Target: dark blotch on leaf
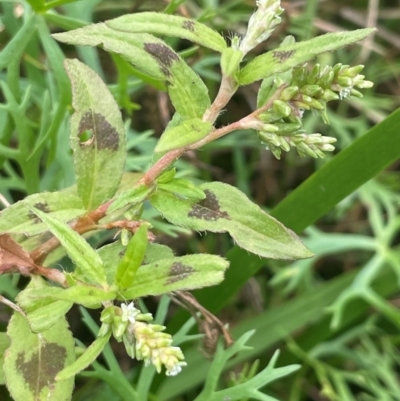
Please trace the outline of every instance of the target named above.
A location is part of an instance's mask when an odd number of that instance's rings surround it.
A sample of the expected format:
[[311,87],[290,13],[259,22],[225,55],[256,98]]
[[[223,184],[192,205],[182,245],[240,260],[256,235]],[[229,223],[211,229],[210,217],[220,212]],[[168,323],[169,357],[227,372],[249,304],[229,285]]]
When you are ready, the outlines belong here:
[[27,384],[31,392],[35,394],[39,394],[43,388],[48,387],[55,383],[55,377],[64,367],[66,356],[66,349],[55,343],[44,343],[39,352],[35,352],[29,361],[25,361],[24,353],[19,353],[16,362],[18,370],[22,373],[24,380]]
[[207,189],[203,192],[205,192],[206,198],[197,203],[192,206],[192,208],[188,214],[188,217],[191,217],[211,221],[215,221],[221,218],[229,219],[230,217],[228,213],[220,210],[220,205],[218,200],[214,193]]
[[185,279],[186,278],[191,275],[194,271],[194,269],[190,266],[182,264],[184,263],[178,262],[174,262],[171,266],[168,274],[169,276],[165,283],[167,285],[175,283]]
[[[39,202],[33,205],[36,209],[38,209],[46,213],[52,212],[51,211],[51,210],[46,202]],[[31,222],[34,224],[38,224],[42,222],[42,221],[34,212],[30,211],[28,213],[28,218],[33,221]]]
[[295,52],[295,50],[291,50],[289,51],[275,51],[273,52],[273,56],[278,59],[279,59],[279,62],[283,62],[292,57]]
[[145,51],[152,55],[157,60],[161,67],[162,72],[167,76],[171,76],[169,69],[175,61],[179,61],[179,56],[172,50],[167,46],[163,44],[157,43],[145,43],[144,46]]
[[196,31],[195,30],[195,22],[193,21],[184,21],[182,25],[182,28],[186,29],[192,32]]
[[119,147],[119,136],[117,130],[106,120],[104,116],[99,113],[95,113],[90,110],[84,114],[79,124],[79,131],[78,136],[82,135],[85,131],[91,131],[93,135],[89,141],[83,142],[80,143],[81,147],[96,146],[98,150],[102,150],[107,149],[113,151],[117,151]]

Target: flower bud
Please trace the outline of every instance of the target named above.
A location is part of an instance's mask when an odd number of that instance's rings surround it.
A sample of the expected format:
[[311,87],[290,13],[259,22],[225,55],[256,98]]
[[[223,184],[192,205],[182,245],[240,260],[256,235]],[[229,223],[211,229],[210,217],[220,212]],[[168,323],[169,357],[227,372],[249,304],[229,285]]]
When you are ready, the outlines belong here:
[[318,96],[322,93],[322,89],[320,85],[304,85],[300,90],[300,92],[304,95],[310,96],[311,97]]
[[286,134],[295,132],[299,130],[302,126],[302,124],[300,123],[276,123],[275,126],[280,133]]
[[325,108],[325,104],[324,104],[320,101],[316,99],[311,99],[311,102],[309,103],[311,107],[317,110],[321,110]]
[[286,117],[290,115],[292,111],[291,107],[285,101],[281,100],[277,100],[273,101],[273,109],[276,113],[281,115],[281,117]]
[[340,86],[345,87],[343,88],[351,87],[353,86],[353,82],[351,78],[344,76],[340,75],[337,80]]
[[100,321],[103,323],[112,324],[114,320],[115,315],[115,311],[114,306],[109,306],[103,310],[101,314]]
[[333,91],[329,89],[325,89],[320,98],[326,102],[328,102],[333,100],[337,100],[339,99],[339,95],[334,92]]
[[299,91],[299,87],[297,86],[290,86],[286,88],[281,92],[280,99],[284,101],[288,101],[292,99]]
[[362,98],[363,96],[363,94],[357,90],[353,88],[350,90],[350,94],[355,97]]
[[335,75],[334,71],[330,68],[328,72],[321,76],[319,80],[318,79],[318,83],[321,87],[326,88],[330,87],[330,86],[332,83],[335,76]]
[[345,75],[351,78],[355,78],[364,68],[364,65],[359,65],[357,66],[350,67],[344,72],[344,76]]
[[125,332],[128,325],[128,321],[123,321],[121,316],[115,316],[114,319],[112,326],[113,334],[114,338],[119,342],[123,341],[122,340],[123,335]]
[[320,64],[316,64],[313,68],[309,75],[308,74],[307,83],[310,85],[316,84],[319,78],[320,72]]

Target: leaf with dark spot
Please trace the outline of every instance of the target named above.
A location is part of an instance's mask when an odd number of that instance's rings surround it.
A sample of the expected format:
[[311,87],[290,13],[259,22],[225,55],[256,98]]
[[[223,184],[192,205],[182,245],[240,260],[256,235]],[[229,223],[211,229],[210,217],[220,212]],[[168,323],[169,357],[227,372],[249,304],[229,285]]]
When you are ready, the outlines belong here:
[[221,211],[219,202],[215,194],[209,190],[205,190],[206,198],[194,204],[188,214],[188,218],[189,217],[211,221],[216,221],[222,218],[230,219],[228,212]]
[[137,272],[135,279],[131,287],[120,293],[120,300],[130,299],[150,295],[159,295],[173,291],[195,289],[215,285],[222,281],[224,276],[224,272],[227,268],[229,264],[226,260],[218,256],[205,254],[191,255],[158,260],[141,266]]
[[206,198],[200,201],[186,200],[160,189],[153,193],[150,199],[151,204],[171,223],[198,231],[228,232],[239,246],[262,257],[278,259],[298,259],[311,257],[312,253],[307,250],[296,235],[253,203],[239,190],[227,184],[216,182],[201,184],[199,188],[205,192]]
[[[109,21],[110,25],[102,24],[96,24],[68,32],[53,35],[56,39],[70,44],[95,46],[102,45],[105,50],[117,53],[130,62],[143,73],[159,80],[167,80],[169,84],[168,91],[175,109],[183,118],[190,118],[201,117],[210,105],[207,87],[197,74],[192,70],[178,54],[163,41],[151,35],[143,33],[133,33],[129,31],[120,30],[118,27],[111,29],[112,21]],[[83,90],[87,84],[84,79],[72,87],[81,89],[80,101],[89,95],[95,103],[100,99],[104,100],[102,95],[88,92]],[[197,32],[192,32],[179,27],[181,31],[196,36]],[[207,27],[207,32],[212,32],[222,39],[222,44],[226,47],[224,39]],[[97,110],[90,105],[84,104],[87,108]],[[78,131],[79,122],[73,128]],[[111,118],[106,118],[108,122],[112,123]],[[104,109],[100,114],[106,116]]]
[[179,262],[175,262],[171,265],[170,270],[168,276],[169,276],[165,283],[167,286],[178,282],[184,280],[194,273],[196,271],[190,266],[182,264],[184,263]]
[[11,341],[11,345],[6,352],[4,362],[4,370],[6,383],[11,395],[15,401],[45,401],[49,400],[70,401],[74,384],[73,378],[60,382],[55,382],[55,376],[66,366],[70,365],[75,359],[74,340],[68,328],[65,318],[60,319],[53,327],[40,334],[32,333],[26,319],[20,313],[15,312],[8,326],[7,333]]
[[[122,259],[126,252],[126,247],[119,241],[109,244],[104,246],[98,249],[98,253],[103,261],[108,283],[111,285],[113,284],[118,264],[121,259]],[[142,266],[147,264],[154,263],[159,260],[164,259],[173,259],[174,255],[171,249],[164,245],[153,243],[149,243],[147,248]]]
[[[65,60],[65,67],[72,84],[73,105],[75,112],[71,118],[71,144],[73,151],[78,193],[81,198],[86,209],[91,210],[113,197],[118,187],[125,166],[126,148],[125,131],[121,115],[116,102],[106,86],[97,74],[88,67],[77,60]],[[90,134],[90,139],[81,141],[81,135],[86,132]]]
[[203,24],[197,21],[178,16],[161,13],[151,12],[140,12],[142,13],[129,14],[107,21],[106,24],[114,30],[126,33],[134,33],[136,34],[145,32],[170,37],[177,37],[191,41],[198,44],[220,52],[228,47],[223,37],[217,32]]
[[81,199],[71,191],[61,191],[59,192],[44,192],[37,194],[30,195],[23,200],[12,205],[0,212],[0,232],[15,234],[23,234],[27,236],[36,235],[47,231],[47,227],[29,208],[34,207],[63,221],[67,222],[75,218],[84,214],[85,212]]
[[144,48],[147,52],[157,59],[160,64],[168,69],[172,66],[174,61],[179,61],[179,56],[166,45],[158,43],[145,43]]
[[92,138],[88,143],[84,142],[79,142],[81,147],[88,146],[97,147],[98,150],[102,150],[107,149],[114,151],[118,151],[119,145],[119,136],[117,130],[99,113],[93,112],[90,110],[83,115],[81,120],[79,124],[78,133],[78,137],[80,137],[84,131],[90,131],[92,134]]
[[287,60],[295,54],[295,50],[292,50],[288,51],[273,51],[273,56],[278,59],[281,63]]
[[375,28],[368,28],[345,32],[337,32],[325,34],[306,41],[289,44],[285,44],[274,50],[268,52],[257,57],[248,63],[239,73],[239,81],[240,85],[247,85],[251,83],[288,70],[298,65],[306,63],[322,53],[333,51],[361,40],[365,38],[376,30]]

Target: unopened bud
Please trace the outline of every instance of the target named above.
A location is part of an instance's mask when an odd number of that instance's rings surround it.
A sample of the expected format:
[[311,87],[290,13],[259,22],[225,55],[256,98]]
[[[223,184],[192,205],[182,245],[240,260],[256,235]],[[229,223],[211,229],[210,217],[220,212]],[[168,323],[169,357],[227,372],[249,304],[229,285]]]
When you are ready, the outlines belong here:
[[281,115],[281,117],[286,117],[290,115],[292,111],[291,107],[288,104],[288,103],[282,100],[276,100],[274,101],[273,102],[273,109],[276,113]]
[[288,101],[292,99],[299,91],[299,87],[297,86],[291,86],[286,88],[281,92],[280,99],[284,101]]

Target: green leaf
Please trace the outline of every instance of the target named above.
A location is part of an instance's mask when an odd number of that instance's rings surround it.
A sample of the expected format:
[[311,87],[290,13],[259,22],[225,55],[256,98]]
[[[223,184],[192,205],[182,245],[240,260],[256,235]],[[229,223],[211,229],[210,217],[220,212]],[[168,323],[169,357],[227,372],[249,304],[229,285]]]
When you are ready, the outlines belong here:
[[3,372],[4,355],[6,350],[9,346],[10,344],[10,340],[7,335],[6,333],[0,332],[0,385],[4,385],[5,383],[4,370]]
[[82,274],[84,278],[97,284],[104,285],[106,284],[105,270],[100,257],[85,240],[85,239],[66,224],[51,216],[35,208],[30,209],[47,225],[49,229],[58,239],[67,252],[69,256],[78,267],[78,272]]
[[165,79],[165,74],[157,61],[150,53],[145,50],[144,43],[165,43],[149,34],[142,34],[128,35],[123,32],[116,31],[110,28],[104,23],[90,25],[77,29],[68,32],[53,34],[53,36],[56,40],[73,45],[88,46],[102,46],[104,50],[120,54],[126,60],[132,63],[134,67],[156,79],[162,80]]
[[114,299],[116,295],[116,290],[106,290],[91,286],[77,285],[66,289],[47,286],[43,288],[33,288],[27,289],[20,293],[18,297],[19,304],[25,311],[31,303],[38,300],[44,301],[49,300],[55,300],[66,301],[84,305],[84,306],[89,307],[94,304],[100,304],[101,302]]
[[287,70],[297,65],[305,63],[311,60],[319,54],[326,52],[332,51],[359,41],[363,39],[375,31],[375,28],[367,28],[365,29],[360,29],[348,32],[335,32],[319,36],[310,40],[282,46],[259,56],[250,62],[240,71],[239,78],[240,85],[247,85],[251,83]]
[[133,206],[141,203],[145,201],[150,193],[154,190],[154,187],[148,187],[145,185],[142,185],[133,187],[120,193],[118,197],[112,203],[107,210],[107,214],[109,214],[128,205]]
[[18,313],[14,313],[8,326],[7,333],[11,340],[11,344],[6,353],[4,364],[4,369],[7,386],[14,401],[46,401],[50,400],[67,401],[71,399],[74,383],[73,378],[59,382],[55,381],[56,374],[75,361],[74,340],[65,319],[60,319],[51,329],[39,334],[32,333],[26,319]]
[[157,182],[157,186],[161,189],[165,191],[170,192],[177,196],[185,199],[189,199],[197,201],[202,200],[206,198],[205,192],[197,186],[195,185],[189,180],[182,178],[176,178],[166,183],[161,183]]
[[[121,115],[115,100],[99,76],[87,66],[77,60],[64,60],[65,67],[72,84],[73,105],[75,112],[71,118],[71,146],[73,150],[78,192],[87,210],[92,210],[112,197],[115,193],[121,180],[125,164],[126,150],[126,144],[125,131]],[[84,133],[90,133],[87,140],[83,137]]]
[[220,34],[201,23],[190,19],[178,16],[154,12],[140,12],[142,13],[130,14],[111,20],[105,22],[113,30],[122,31],[128,33],[148,33],[172,37],[177,37],[191,41],[219,52],[223,51],[227,46],[226,42]]
[[107,335],[97,338],[86,350],[76,361],[68,366],[59,373],[57,374],[56,379],[58,381],[62,381],[70,378],[74,376],[83,370],[96,360],[96,359],[110,339],[111,333],[108,333]]
[[147,235],[148,229],[147,224],[142,224],[131,239],[127,247],[124,255],[118,265],[115,278],[115,283],[119,288],[123,290],[131,286],[135,278],[136,273],[143,261],[146,252],[148,241]]
[[[73,302],[63,301],[48,301],[49,303],[34,310],[26,314],[27,319],[32,332],[37,333],[41,333],[49,329],[55,325],[59,320],[64,318],[66,314],[70,309],[73,305]],[[43,305],[44,301],[39,300]]]
[[[108,282],[111,286],[114,282],[114,280],[116,273],[118,263],[126,252],[126,246],[122,245],[120,241],[118,241],[111,244],[106,245],[99,249],[98,252],[102,259],[105,267]],[[153,243],[148,243],[144,259],[143,264],[149,264],[161,259],[173,259],[174,255],[171,249],[164,245]]]
[[203,121],[199,118],[192,118],[194,119],[185,120],[179,125],[169,129],[167,128],[162,135],[155,149],[156,152],[161,153],[187,146],[199,141],[208,135],[212,128],[212,123]]
[[176,110],[185,118],[201,117],[210,105],[208,90],[204,83],[199,77],[184,61],[178,54],[163,41],[149,34],[129,34],[111,29],[105,23],[92,25],[69,32],[53,35],[56,39],[70,44],[92,46],[103,45],[105,50],[119,54],[128,61],[132,63],[135,68],[157,79],[167,80],[170,84],[168,90],[172,102]]
[[168,259],[163,259],[147,264],[142,265],[137,272],[135,279],[132,286],[121,293],[121,299],[132,299],[144,296],[153,295],[160,295],[171,291],[186,290],[215,285],[223,280],[224,272],[229,265],[227,261],[219,256],[204,254],[198,254]]
[[[342,151],[304,182],[272,210],[272,215],[297,232],[300,232],[330,210],[338,203],[374,176],[400,158],[400,137],[397,133],[400,125],[400,108],[379,124],[372,128],[363,136],[354,141],[351,145]],[[200,303],[212,311],[217,311],[223,307],[251,276],[264,266],[264,262],[258,258],[234,246],[228,253],[226,257],[230,260],[231,265],[222,284],[215,288],[210,288],[197,293],[196,296]],[[179,327],[184,320],[179,320]]]
[[295,259],[311,257],[312,253],[307,250],[293,232],[287,229],[279,222],[270,216],[253,203],[239,190],[227,184],[213,182],[200,185],[200,189],[204,190],[206,195],[205,199],[197,203],[190,200],[184,200],[172,194],[160,190],[153,194],[150,199],[153,206],[171,223],[198,231],[228,232],[239,246],[262,257],[278,259]]
[[243,53],[239,49],[227,48],[222,52],[221,59],[221,68],[224,76],[230,77],[235,75],[238,69],[243,58]]
[[79,197],[71,193],[63,192],[45,192],[28,196],[23,200],[12,205],[0,212],[0,232],[16,234],[23,234],[29,236],[37,235],[48,230],[47,225],[42,222],[30,209],[34,207],[63,222],[67,222],[76,218],[84,214],[85,210],[82,202]]

